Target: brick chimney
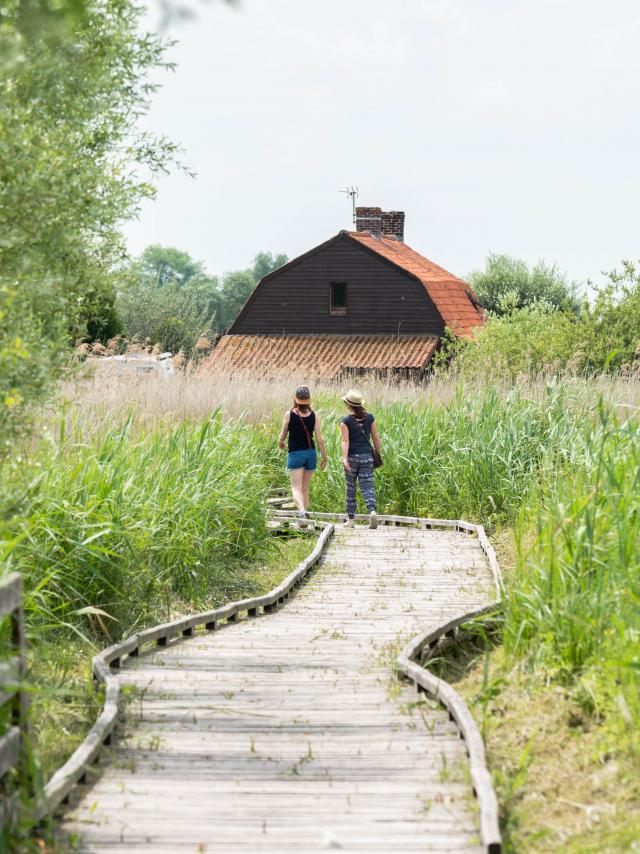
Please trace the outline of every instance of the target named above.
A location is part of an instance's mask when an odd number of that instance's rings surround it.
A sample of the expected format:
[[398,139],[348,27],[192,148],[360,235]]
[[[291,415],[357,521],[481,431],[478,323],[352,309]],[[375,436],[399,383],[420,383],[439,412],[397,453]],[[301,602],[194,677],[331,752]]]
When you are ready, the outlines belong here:
[[399,241],[404,242],[404,229],[405,213],[401,211],[395,211],[383,212],[381,208],[377,207],[356,207],[356,230],[360,232],[368,232],[377,237],[383,236],[394,237]]
[[390,236],[395,237],[399,242],[404,242],[404,229],[405,213],[401,211],[382,212],[381,223],[382,225],[381,230],[382,236]]
[[383,214],[381,208],[377,207],[356,207],[356,231],[361,232],[369,232],[376,237],[380,236],[382,228],[382,220]]

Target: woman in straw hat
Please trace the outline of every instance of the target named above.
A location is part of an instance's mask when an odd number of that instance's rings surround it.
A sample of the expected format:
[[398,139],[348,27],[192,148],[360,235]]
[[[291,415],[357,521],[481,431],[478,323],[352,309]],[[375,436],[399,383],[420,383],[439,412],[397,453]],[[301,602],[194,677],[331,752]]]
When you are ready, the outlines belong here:
[[348,518],[345,527],[355,526],[356,502],[356,483],[359,482],[361,493],[370,515],[370,528],[377,528],[376,501],[374,482],[374,448],[379,457],[381,449],[380,439],[373,414],[365,412],[363,396],[356,389],[352,389],[342,398],[348,408],[349,414],[342,418],[340,423],[342,456],[346,479],[346,511]]
[[307,527],[306,517],[309,506],[309,485],[317,466],[317,454],[314,440],[314,436],[321,454],[320,469],[324,470],[327,460],[326,450],[322,435],[319,416],[311,410],[310,392],[308,386],[301,386],[296,389],[294,397],[294,407],[285,413],[279,440],[279,447],[284,450],[285,440],[288,434],[288,449],[287,466],[290,476],[293,499],[299,510],[299,527]]

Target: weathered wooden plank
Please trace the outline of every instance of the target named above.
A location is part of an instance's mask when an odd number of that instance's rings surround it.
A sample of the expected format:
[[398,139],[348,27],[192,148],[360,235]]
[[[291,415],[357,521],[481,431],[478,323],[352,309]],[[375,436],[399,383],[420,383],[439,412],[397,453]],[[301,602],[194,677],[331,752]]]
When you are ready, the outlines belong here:
[[42,814],[56,806],[68,793],[77,780],[84,776],[87,768],[97,757],[101,746],[109,736],[117,721],[119,688],[118,683],[109,676],[109,664],[120,663],[121,655],[137,653],[139,646],[152,641],[165,641],[172,636],[201,624],[213,626],[221,619],[231,619],[241,611],[256,606],[262,600],[275,601],[284,589],[288,591],[299,578],[303,577],[319,558],[328,539],[333,534],[333,528],[329,525],[324,530],[311,554],[281,585],[265,597],[259,597],[228,605],[215,611],[184,618],[143,631],[105,650],[94,658],[93,665],[94,675],[106,685],[106,698],[102,713],[87,737],[66,763],[51,779],[45,788],[45,798],[40,810]]
[[124,655],[136,653],[140,644],[139,635],[133,635],[120,642],[105,649],[94,658],[94,662],[98,659],[106,664],[110,664],[115,667],[119,665],[121,659]]
[[[463,715],[450,721],[445,709],[394,679],[390,668],[395,656],[420,632],[438,643],[452,643],[459,614],[484,609],[491,601],[491,573],[479,537],[453,522],[444,530],[393,525],[370,532],[364,527],[336,530],[330,549],[298,569],[267,596],[235,603],[238,621],[221,633],[195,635],[192,639],[127,660],[116,678],[141,687],[140,700],[134,700],[111,761],[68,818],[63,827],[83,831],[87,850],[142,848],[146,850],[195,850],[203,843],[243,852],[301,850],[324,850],[323,839],[307,844],[324,821],[344,829],[349,850],[481,850],[474,839],[488,815],[477,817],[470,801],[472,789],[460,766],[467,764],[467,744],[460,739],[459,729],[467,723]],[[190,618],[195,626],[229,619],[218,610]],[[295,584],[318,561],[321,566],[287,603]],[[243,615],[253,607],[274,610],[273,616],[248,620]],[[261,832],[262,822],[271,820],[281,833]],[[486,781],[471,773],[472,784],[481,792]]]
[[[9,615],[11,644],[14,655],[2,664],[0,672],[0,706],[10,702],[11,709],[10,720],[12,725],[8,732],[0,739],[0,780],[10,768],[21,766],[25,756],[25,739],[28,734],[28,697],[23,685],[26,667],[25,662],[25,639],[24,618],[22,606],[22,583],[19,574],[13,573],[0,582],[0,619]],[[18,814],[19,802],[18,792],[7,793],[0,815],[0,829],[9,821],[13,821]]]
[[[377,521],[381,524],[399,524],[403,526],[415,526],[415,528],[446,528],[456,529],[459,524],[458,520],[435,519],[416,517],[409,517],[385,514],[380,514]],[[311,512],[308,517],[312,519],[335,522],[345,522],[347,517],[345,513],[335,513]],[[272,510],[271,515],[276,518],[295,518],[297,511],[277,510]],[[370,517],[366,514],[356,514],[355,521],[368,522]]]
[[480,544],[487,558],[494,582],[495,586],[497,601],[501,600],[504,591],[504,587],[500,569],[494,550],[487,536],[483,526],[478,526],[478,535]]
[[87,736],[65,764],[56,772],[45,786],[44,795],[44,801],[40,807],[40,814],[44,815],[54,809],[67,795],[76,782],[82,778],[97,757],[103,745],[107,741],[117,722],[120,687],[116,677],[106,676],[105,699],[103,710]]
[[396,660],[396,665],[401,672],[433,696],[446,707],[456,722],[465,741],[469,754],[470,771],[474,790],[480,806],[480,834],[485,849],[492,854],[498,854],[501,850],[501,838],[498,819],[498,804],[490,775],[487,769],[484,745],[478,728],[464,701],[452,687],[432,674],[415,660],[423,651],[444,637],[457,631],[459,626],[474,619],[491,610],[493,606],[488,606],[462,615],[434,631],[416,636],[405,648]]

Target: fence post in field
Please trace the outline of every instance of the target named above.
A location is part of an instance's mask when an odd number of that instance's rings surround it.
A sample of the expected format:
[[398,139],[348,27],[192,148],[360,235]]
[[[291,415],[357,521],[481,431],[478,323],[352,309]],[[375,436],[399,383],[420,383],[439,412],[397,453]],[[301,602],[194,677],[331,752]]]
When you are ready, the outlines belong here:
[[27,767],[28,701],[24,686],[26,671],[24,620],[22,602],[22,582],[19,574],[14,573],[0,581],[0,623],[8,616],[10,620],[10,656],[0,662],[0,708],[10,704],[11,709],[9,727],[0,737],[0,785],[3,795],[0,807],[0,831],[14,818],[18,795],[16,791],[10,795],[7,776],[12,769],[17,769],[20,777],[25,776]]

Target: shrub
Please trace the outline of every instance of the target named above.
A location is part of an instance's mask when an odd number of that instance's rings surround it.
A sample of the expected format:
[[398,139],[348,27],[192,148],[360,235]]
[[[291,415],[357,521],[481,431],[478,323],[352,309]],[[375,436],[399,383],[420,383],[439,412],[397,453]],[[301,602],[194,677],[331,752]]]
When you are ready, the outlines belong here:
[[118,296],[118,311],[123,322],[125,334],[130,338],[137,336],[159,343],[163,349],[173,352],[181,350],[190,358],[200,336],[221,332],[230,326],[260,278],[287,261],[287,256],[260,252],[254,259],[253,266],[245,270],[226,273],[219,279],[206,273],[203,264],[194,261],[186,252],[154,245],[146,248],[140,257],[124,269]]
[[484,270],[470,273],[468,279],[482,305],[491,313],[495,315],[508,314],[516,310],[542,302],[554,308],[572,314],[578,314],[581,308],[576,284],[568,281],[555,264],[547,265],[542,260],[531,268],[525,262],[506,255],[489,254]]
[[519,375],[551,374],[582,366],[585,359],[584,326],[574,318],[543,303],[535,303],[502,316],[489,317],[485,325],[477,330],[474,341],[448,339],[449,345],[445,352],[448,357],[455,356],[454,369],[468,376],[501,376],[513,379]]
[[47,316],[46,305],[52,315],[57,302],[51,294],[40,294],[39,299],[25,288],[12,287],[0,283],[0,466],[12,448],[17,437],[24,435],[30,425],[28,415],[32,405],[38,402],[49,392],[54,381],[63,372],[67,361],[64,352],[65,331],[62,324]]
[[607,274],[608,281],[604,286],[597,288],[594,302],[587,313],[583,323],[584,354],[583,365],[590,370],[630,368],[637,364],[640,354],[640,267],[629,261],[624,261],[620,271],[614,270]]
[[534,302],[519,308],[503,306],[503,313],[488,317],[486,324],[477,330],[474,341],[458,340],[449,335],[438,361],[438,367],[452,363],[455,370],[467,376],[507,377],[513,379],[520,374],[555,373],[573,373],[590,374],[616,370],[635,370],[640,354],[640,269],[630,262],[623,262],[622,270],[609,272],[607,284],[595,289],[595,297],[592,304],[585,303],[579,315],[555,308],[547,302]]

